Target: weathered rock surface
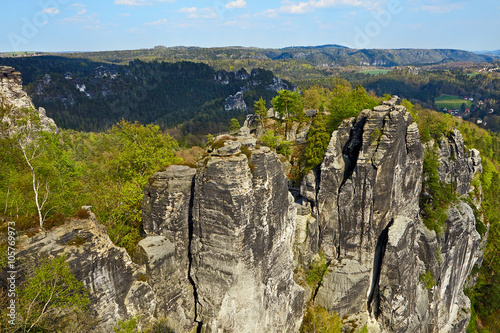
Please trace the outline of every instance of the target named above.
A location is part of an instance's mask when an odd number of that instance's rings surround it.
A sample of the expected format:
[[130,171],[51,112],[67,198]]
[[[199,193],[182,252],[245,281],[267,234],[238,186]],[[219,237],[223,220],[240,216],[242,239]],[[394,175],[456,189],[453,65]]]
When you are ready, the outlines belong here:
[[140,313],[146,321],[153,320],[152,314],[156,311],[156,299],[151,287],[140,279],[145,273],[143,269],[132,261],[125,249],[117,247],[113,244],[108,235],[105,227],[97,222],[92,212],[88,219],[76,220],[47,232],[39,234],[31,238],[23,235],[18,243],[18,257],[25,266],[38,262],[41,256],[60,256],[65,254],[71,270],[77,279],[82,281],[90,296],[92,307],[98,320],[98,324],[94,332],[110,332],[118,320]]
[[237,92],[234,96],[232,95],[226,98],[225,103],[225,109],[226,111],[235,110],[240,110],[244,111],[247,110],[247,106],[243,98],[243,93],[241,92]]
[[[252,132],[259,127],[255,118],[249,118],[236,136],[218,136],[224,143],[198,163],[198,169],[182,166],[172,166],[154,174],[146,188],[143,203],[143,225],[146,236],[137,246],[133,262],[125,250],[113,245],[103,226],[99,225],[92,213],[89,219],[77,220],[35,237],[21,239],[19,256],[26,264],[36,262],[41,255],[67,255],[71,269],[89,290],[94,310],[100,321],[94,332],[111,331],[117,321],[137,314],[150,323],[163,318],[175,332],[299,332],[305,304],[308,299],[329,310],[367,324],[372,332],[464,332],[470,317],[470,301],[462,292],[473,267],[481,264],[485,242],[476,231],[474,212],[468,204],[458,201],[451,206],[441,236],[427,229],[419,216],[419,201],[422,185],[423,148],[417,126],[396,97],[371,110],[363,110],[358,117],[345,120],[333,134],[321,167],[304,175],[296,203],[290,192],[279,156],[266,147],[258,148]],[[476,150],[466,151],[460,132],[454,131],[450,136],[426,147],[438,151],[440,181],[454,183],[459,194],[468,194],[474,174],[482,169],[479,154]],[[328,268],[318,289],[308,294],[292,279],[297,264],[306,268],[320,251],[327,257]],[[299,141],[305,129],[293,128],[294,140]]]
[[298,122],[295,122],[291,127],[287,133],[287,135],[286,139],[294,142],[298,144],[301,144],[306,143],[307,135],[311,126],[311,124],[310,123],[306,123],[302,124]]
[[146,189],[142,206],[144,229],[148,236],[140,242],[136,250],[139,263],[145,266],[147,279],[155,293],[157,301],[157,310],[155,314],[157,318],[167,318],[169,323],[172,328],[181,332],[188,331],[195,327],[195,306],[194,289],[189,279],[190,259],[189,249],[191,238],[191,220],[192,194],[196,170],[186,166],[171,165],[164,171],[155,173]]
[[[347,119],[333,134],[317,180],[312,172],[305,177],[300,192],[315,208],[313,214],[318,220],[319,248],[330,260],[329,267],[315,298],[315,303],[343,316],[356,316],[365,312],[377,321],[380,330],[390,332],[463,332],[471,315],[462,309],[471,308],[463,292],[463,287],[474,265],[481,263],[484,245],[475,229],[475,219],[471,208],[461,201],[449,209],[445,234],[438,236],[427,229],[420,220],[418,200],[421,192],[422,180],[423,150],[417,127],[404,107],[400,106],[397,97],[371,110],[363,110],[356,119]],[[481,162],[477,151],[466,151],[461,134],[456,130],[449,138],[441,140],[439,146],[441,182],[456,182],[459,194],[466,194],[475,173],[481,170]],[[420,277],[425,275],[437,282],[435,286],[423,284]]]
[[[5,115],[2,121],[8,123],[10,127],[15,126],[16,119],[26,116],[25,109],[35,109],[35,106],[27,94],[22,87],[22,80],[21,73],[14,70],[14,68],[5,66],[0,66],[0,107],[10,107],[11,109],[9,113]],[[54,121],[46,115],[45,109],[40,107],[37,111],[39,115],[41,123],[41,129],[45,131],[55,132],[59,131]],[[16,132],[15,128],[8,128],[9,133]]]
[[470,183],[473,177],[476,172],[482,172],[481,159],[477,150],[475,149],[468,151],[466,150],[461,133],[456,129],[451,132],[450,138],[442,137],[438,149],[440,165],[439,170],[440,181],[450,183],[455,183],[457,192],[462,195],[468,193],[470,188]]
[[282,90],[286,90],[288,89],[288,85],[281,80],[278,76],[275,76],[271,85],[270,85],[265,89],[275,91],[277,92]]
[[280,161],[268,148],[254,149],[250,161],[252,168],[246,155],[238,154],[228,157],[212,156],[207,159],[204,167],[197,171],[193,215],[192,266],[191,275],[197,291],[197,320],[201,323],[202,332],[293,332],[298,330],[301,322],[304,292],[293,280],[293,258],[292,249],[295,230],[293,211],[288,211],[294,202],[288,192],[287,185]]

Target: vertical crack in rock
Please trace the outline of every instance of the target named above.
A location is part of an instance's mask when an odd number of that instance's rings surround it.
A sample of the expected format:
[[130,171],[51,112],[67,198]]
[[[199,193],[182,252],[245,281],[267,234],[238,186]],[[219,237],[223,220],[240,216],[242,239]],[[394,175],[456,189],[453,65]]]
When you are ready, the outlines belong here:
[[391,220],[387,227],[383,230],[378,239],[375,251],[373,266],[372,280],[369,294],[367,304],[368,311],[377,319],[379,315],[379,296],[380,298],[379,289],[380,273],[381,273],[383,261],[388,240],[389,228],[393,225],[393,220]]
[[362,117],[361,120],[356,123],[354,128],[352,128],[349,139],[345,145],[342,152],[345,163],[345,169],[342,183],[339,188],[339,194],[345,182],[350,178],[354,171],[357,165],[359,154],[362,148],[363,138],[363,128],[366,122],[366,118]]
[[193,220],[194,193],[195,191],[195,178],[193,178],[191,186],[191,193],[189,202],[188,215],[188,227],[189,231],[188,250],[188,262],[189,260],[188,274],[187,276],[190,284],[192,285],[193,289],[195,320],[197,323],[196,333],[200,333],[203,325],[202,321],[198,319],[198,311],[200,306],[201,306],[198,299],[198,295],[197,288],[196,284],[191,276],[192,264],[193,264],[192,251],[193,229],[194,229]]

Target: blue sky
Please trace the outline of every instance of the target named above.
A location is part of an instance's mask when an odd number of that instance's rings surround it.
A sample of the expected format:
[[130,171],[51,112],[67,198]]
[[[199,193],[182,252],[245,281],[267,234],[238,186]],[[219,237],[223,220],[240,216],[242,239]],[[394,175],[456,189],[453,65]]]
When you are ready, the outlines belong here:
[[157,45],[172,46],[240,46],[275,47],[333,44],[338,44],[356,48],[450,48],[472,50],[500,50],[500,4],[499,0],[461,1],[439,0],[306,0],[299,1],[227,0],[96,0],[87,1],[55,0],[23,1],[2,1],[2,18],[0,22],[0,52],[21,51],[88,51],[150,48]]

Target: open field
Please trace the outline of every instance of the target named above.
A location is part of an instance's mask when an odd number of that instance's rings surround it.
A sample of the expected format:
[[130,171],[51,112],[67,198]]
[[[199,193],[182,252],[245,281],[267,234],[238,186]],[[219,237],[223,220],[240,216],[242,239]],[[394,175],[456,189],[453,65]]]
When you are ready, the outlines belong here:
[[362,71],[359,73],[374,75],[384,75],[390,72],[390,70],[382,69],[376,69],[374,70],[370,70]]
[[444,95],[441,96],[435,99],[435,103],[438,108],[441,109],[445,107],[449,109],[451,108],[451,109],[455,108],[459,109],[464,102],[467,108],[471,108],[472,102],[471,101],[465,100],[458,96]]

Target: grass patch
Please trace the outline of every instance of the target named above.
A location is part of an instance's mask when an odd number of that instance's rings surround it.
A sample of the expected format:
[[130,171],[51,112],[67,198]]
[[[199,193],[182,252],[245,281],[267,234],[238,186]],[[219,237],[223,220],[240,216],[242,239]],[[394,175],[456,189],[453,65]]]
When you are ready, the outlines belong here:
[[311,305],[307,310],[304,316],[301,328],[300,329],[300,333],[311,333],[315,332],[334,333],[338,333],[342,332],[342,323],[340,319],[336,313],[330,313],[325,309],[321,307],[316,305]]
[[322,281],[325,273],[327,272],[328,266],[325,255],[320,251],[318,258],[315,259],[310,266],[308,271],[306,273],[306,281],[308,285],[314,288],[319,285]]
[[426,271],[426,273],[421,275],[420,275],[419,279],[421,283],[423,283],[428,290],[432,289],[436,284],[433,277],[431,272],[430,271]]
[[376,75],[384,75],[388,74],[391,70],[381,69],[377,69],[373,70],[369,70],[361,71],[359,72],[363,74]]
[[455,108],[460,109],[463,103],[464,104],[465,102],[466,108],[470,108],[472,105],[472,101],[466,100],[458,96],[447,95],[443,95],[435,99],[435,103],[438,108],[441,109],[447,107],[445,108],[451,109]]
[[437,152],[429,150],[424,153],[423,176],[424,180],[423,185],[423,190],[420,199],[420,204],[421,212],[425,226],[430,230],[434,230],[438,236],[443,232],[443,227],[447,219],[447,211],[451,204],[457,201],[458,197],[455,191],[455,184],[449,184],[439,181],[439,176],[438,172],[439,164]]

